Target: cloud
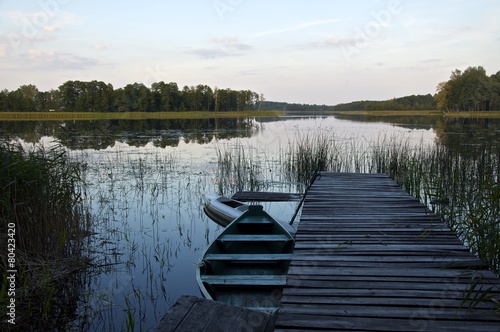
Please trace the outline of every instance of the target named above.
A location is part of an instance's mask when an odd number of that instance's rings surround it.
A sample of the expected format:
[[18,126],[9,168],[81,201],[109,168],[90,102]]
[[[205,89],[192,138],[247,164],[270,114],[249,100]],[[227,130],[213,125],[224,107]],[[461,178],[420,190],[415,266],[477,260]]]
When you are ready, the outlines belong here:
[[65,11],[60,10],[51,12],[43,11],[35,11],[31,12],[23,11],[12,11],[0,14],[10,20],[17,29],[23,33],[35,33],[35,30],[42,30],[48,32],[52,32],[71,25],[77,24],[82,22],[82,19],[76,15]]
[[92,48],[96,50],[107,50],[111,49],[111,46],[107,44],[102,44],[99,43],[91,45]]
[[229,56],[229,54],[223,50],[219,48],[197,48],[199,49],[194,49],[187,52],[188,54],[192,54],[204,59],[211,59]]
[[261,37],[276,34],[284,33],[301,30],[309,28],[315,26],[330,24],[335,23],[339,21],[338,19],[331,19],[327,20],[320,20],[309,22],[303,23],[293,26],[268,31],[255,34],[253,37]]
[[238,37],[234,36],[222,36],[218,37],[212,37],[208,40],[211,44],[215,44],[217,46],[210,47],[193,49],[186,52],[189,54],[197,55],[199,57],[203,59],[212,59],[231,56],[235,56],[242,55],[241,52],[249,50],[253,48],[250,45],[242,43],[239,41]]
[[348,37],[343,37],[333,36],[328,38],[327,38],[314,43],[314,46],[319,47],[331,47],[350,46],[355,46],[360,43],[363,42],[356,38]]
[[51,69],[56,70],[60,69],[83,70],[100,64],[97,59],[82,56],[66,52],[60,52],[37,49],[30,49],[23,55],[19,56],[18,61],[20,61],[25,68],[38,69]]
[[222,36],[220,37],[212,37],[210,40],[211,42],[216,44],[221,45],[230,49],[243,50],[248,50],[252,48],[250,45],[241,43],[238,38],[239,37],[233,36]]

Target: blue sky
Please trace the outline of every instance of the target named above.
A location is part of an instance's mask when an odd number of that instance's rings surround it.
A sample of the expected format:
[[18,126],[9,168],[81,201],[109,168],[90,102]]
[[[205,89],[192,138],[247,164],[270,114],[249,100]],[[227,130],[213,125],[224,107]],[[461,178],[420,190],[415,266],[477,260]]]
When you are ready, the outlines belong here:
[[220,88],[247,89],[264,94],[266,100],[334,105],[338,103],[368,99],[379,100],[413,94],[434,93],[438,83],[447,80],[454,69],[465,69],[469,66],[483,66],[489,75],[500,71],[500,1],[449,1],[365,0],[352,1],[328,0],[277,0],[273,1],[251,0],[192,0],[180,1],[158,0],[129,1],[29,0],[0,0],[0,89],[13,90],[24,84],[35,84],[42,92],[56,87],[68,80],[101,80],[118,88],[130,83],[139,82],[150,86],[154,81],[176,82],[181,87],[202,84]]

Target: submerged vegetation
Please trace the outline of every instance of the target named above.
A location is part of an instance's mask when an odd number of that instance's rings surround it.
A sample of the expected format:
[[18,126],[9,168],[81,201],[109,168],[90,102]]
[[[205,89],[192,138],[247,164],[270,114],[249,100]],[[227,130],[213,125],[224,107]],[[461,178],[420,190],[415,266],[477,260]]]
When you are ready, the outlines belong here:
[[[0,146],[0,243],[5,244],[4,253],[9,242],[9,255],[2,255],[0,263],[3,281],[0,296],[1,315],[5,318],[7,305],[15,299],[15,327],[21,330],[47,330],[61,327],[74,316],[80,291],[83,286],[81,279],[77,273],[87,266],[88,260],[84,252],[84,244],[82,240],[88,235],[91,228],[91,220],[88,213],[83,207],[79,191],[79,169],[69,161],[68,157],[62,148],[56,147],[47,149],[40,147],[27,152],[21,147],[3,142]],[[15,271],[16,287],[6,282],[9,271]]]

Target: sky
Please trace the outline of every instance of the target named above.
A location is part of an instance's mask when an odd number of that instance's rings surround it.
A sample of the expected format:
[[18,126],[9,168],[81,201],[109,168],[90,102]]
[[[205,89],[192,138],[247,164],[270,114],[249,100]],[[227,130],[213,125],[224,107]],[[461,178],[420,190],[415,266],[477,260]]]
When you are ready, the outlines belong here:
[[148,86],[157,81],[176,82],[180,87],[205,84],[211,87],[251,90],[263,95],[269,101],[333,105],[358,100],[383,100],[415,94],[434,94],[439,83],[448,80],[454,69],[464,70],[470,66],[483,66],[489,76],[500,71],[500,0],[456,1],[362,0],[351,1],[339,0],[190,0],[180,1],[162,0],[122,1],[104,0],[0,0],[0,89],[14,90],[24,84],[35,84],[41,92],[56,89],[67,80],[102,81],[112,84],[115,89],[137,82]]

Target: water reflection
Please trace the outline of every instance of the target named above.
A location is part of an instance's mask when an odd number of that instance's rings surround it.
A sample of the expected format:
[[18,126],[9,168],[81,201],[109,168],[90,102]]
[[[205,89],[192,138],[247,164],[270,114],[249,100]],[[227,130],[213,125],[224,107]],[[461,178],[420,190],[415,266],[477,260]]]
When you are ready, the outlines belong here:
[[253,118],[229,118],[213,119],[171,119],[165,120],[157,119],[135,120],[102,120],[80,121],[22,121],[0,122],[0,132],[2,137],[18,138],[31,143],[39,142],[42,137],[49,136],[56,138],[61,144],[71,149],[103,149],[112,145],[117,141],[126,143],[132,146],[140,147],[152,142],[154,146],[161,147],[171,146],[176,147],[181,139],[186,143],[195,142],[199,144],[209,143],[213,138],[222,139],[251,137],[258,128],[257,124]]
[[435,128],[436,124],[439,120],[439,118],[434,116],[409,116],[405,115],[391,116],[382,116],[360,115],[355,115],[343,114],[341,115],[336,115],[336,118],[341,119],[353,121],[357,121],[371,123],[377,122],[378,123],[386,123],[390,124],[404,128],[411,129],[430,129]]
[[458,118],[452,119],[451,118],[438,120],[434,129],[439,143],[454,151],[470,154],[470,153],[479,152],[481,147],[486,145],[496,149],[500,148],[500,119],[476,118]]

